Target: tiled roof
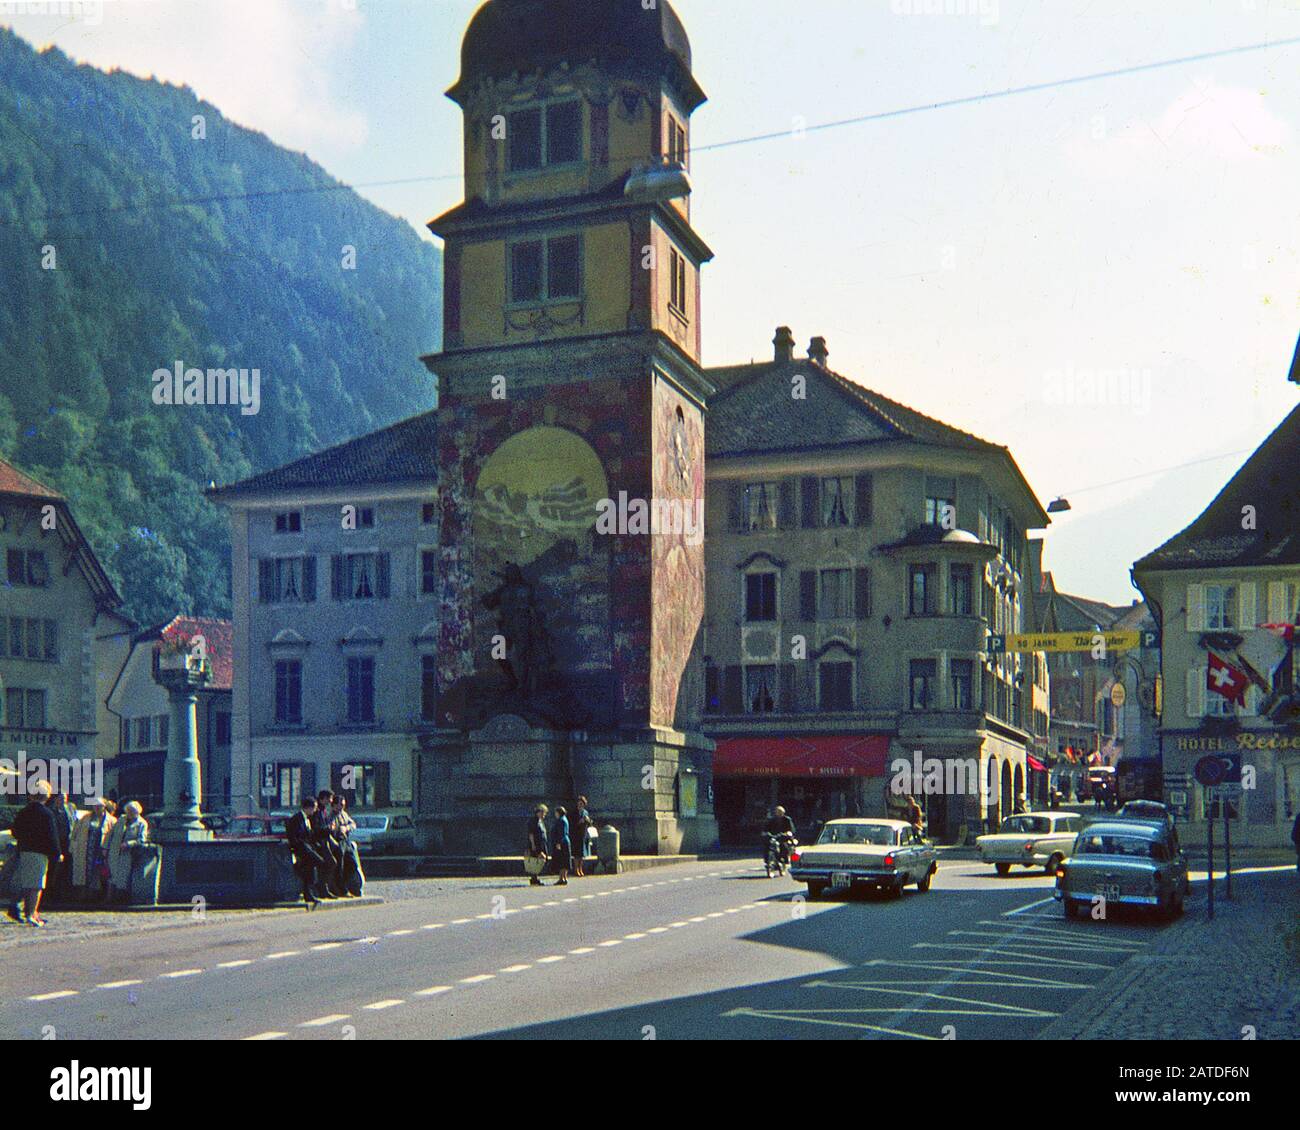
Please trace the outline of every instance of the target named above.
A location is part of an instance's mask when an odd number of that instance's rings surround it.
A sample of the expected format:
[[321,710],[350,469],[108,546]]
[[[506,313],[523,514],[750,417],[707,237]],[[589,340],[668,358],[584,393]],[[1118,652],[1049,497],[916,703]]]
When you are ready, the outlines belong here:
[[[898,439],[988,451],[1006,451],[1000,447],[907,407],[810,360],[796,359],[708,369],[705,374],[723,390],[710,404],[707,440],[708,454],[718,456],[770,452]],[[806,400],[791,397],[791,377],[797,374],[806,378]]]
[[[1054,598],[1058,603],[1058,619],[1063,630],[1070,630],[1074,628],[1097,626],[1108,630],[1131,609],[1127,606],[1118,607],[1094,600],[1057,591]],[[1076,615],[1081,619],[1081,623],[1070,623],[1071,616],[1061,616],[1059,608],[1061,604],[1072,607]]]
[[0,493],[17,495],[63,501],[62,495],[20,471],[13,465],[0,457]]
[[[1295,408],[1249,458],[1196,521],[1135,564],[1135,569],[1228,567],[1300,564],[1300,407]],[[1243,529],[1243,513],[1246,506],[1254,507],[1256,529]]]
[[257,494],[323,488],[437,481],[437,442],[436,413],[431,411],[236,483],[210,490],[208,496],[217,501]]
[[177,616],[163,626],[156,626],[137,635],[136,642],[154,639],[168,638],[178,635],[188,638],[200,634],[204,637],[207,653],[211,661],[213,677],[208,689],[229,690],[233,685],[233,626],[230,620]]

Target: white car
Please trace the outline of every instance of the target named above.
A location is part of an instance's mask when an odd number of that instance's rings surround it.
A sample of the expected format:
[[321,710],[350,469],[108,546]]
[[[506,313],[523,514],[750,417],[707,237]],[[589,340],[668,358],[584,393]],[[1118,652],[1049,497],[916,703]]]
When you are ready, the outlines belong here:
[[937,866],[937,854],[933,845],[904,820],[850,818],[827,821],[814,845],[799,848],[791,857],[790,877],[807,884],[809,897],[816,898],[826,889],[847,893],[855,887],[871,887],[898,897],[906,885],[914,883],[921,892],[928,891]]
[[1046,811],[1026,813],[1010,816],[1002,821],[998,833],[979,836],[975,843],[983,862],[994,864],[999,875],[1007,875],[1014,864],[1029,868],[1041,867],[1050,874],[1054,874],[1059,864],[1071,855],[1076,837],[1083,824],[1083,819],[1073,812]]

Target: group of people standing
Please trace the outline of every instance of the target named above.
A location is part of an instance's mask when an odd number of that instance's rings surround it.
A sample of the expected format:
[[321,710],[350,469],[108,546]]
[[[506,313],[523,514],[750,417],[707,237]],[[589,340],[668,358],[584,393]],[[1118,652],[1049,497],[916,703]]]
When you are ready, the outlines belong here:
[[525,859],[525,869],[529,876],[531,885],[543,885],[540,877],[549,867],[558,877],[555,885],[567,885],[570,869],[576,877],[585,877],[585,861],[595,854],[596,827],[585,796],[579,796],[576,800],[572,833],[566,807],[557,806],[549,830],[547,826],[548,806],[539,802],[528,826]]
[[82,815],[65,793],[55,793],[49,781],[40,780],[32,785],[32,798],[15,819],[11,830],[18,850],[11,887],[14,897],[7,910],[8,918],[37,928],[46,924],[39,912],[43,896],[47,902],[65,899],[81,902],[126,902],[129,898],[136,846],[148,843],[149,827],[138,801],[124,803],[119,817],[115,803],[99,796],[88,799],[89,810]]
[[310,911],[323,899],[360,897],[363,892],[365,878],[357,845],[352,835],[358,825],[347,811],[345,797],[323,789],[316,798],[308,797],[303,800],[297,813],[286,821],[286,832],[293,859],[294,869],[302,888],[302,898]]

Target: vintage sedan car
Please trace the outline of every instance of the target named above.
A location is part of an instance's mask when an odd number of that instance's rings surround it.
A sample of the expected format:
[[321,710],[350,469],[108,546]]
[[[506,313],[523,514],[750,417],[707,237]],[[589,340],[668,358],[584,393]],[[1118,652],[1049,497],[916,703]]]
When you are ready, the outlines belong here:
[[260,813],[233,816],[219,829],[213,829],[213,839],[223,841],[259,841],[282,840],[287,838],[283,821],[269,814]]
[[809,898],[815,898],[828,888],[847,893],[853,889],[870,888],[883,890],[898,897],[905,886],[914,883],[921,892],[928,891],[937,866],[937,854],[933,845],[905,821],[886,819],[850,818],[827,821],[814,844],[799,849],[791,855],[790,876],[797,881],[807,883]]
[[353,815],[357,825],[351,836],[359,850],[372,854],[397,853],[413,853],[415,849],[415,830],[411,816],[400,813],[360,813]]
[[1059,864],[1070,855],[1077,834],[1082,827],[1082,818],[1071,812],[1048,811],[1025,813],[1008,817],[1001,822],[998,833],[977,836],[976,845],[983,863],[993,863],[999,875],[1007,875],[1014,864],[1029,868],[1042,867],[1053,875]]
[[1102,898],[1106,905],[1133,905],[1149,908],[1171,918],[1181,913],[1190,889],[1187,858],[1179,846],[1175,831],[1163,821],[1145,822],[1130,820],[1103,820],[1090,824],[1077,838],[1073,855],[1058,867],[1054,897],[1062,903],[1066,918],[1073,918]]

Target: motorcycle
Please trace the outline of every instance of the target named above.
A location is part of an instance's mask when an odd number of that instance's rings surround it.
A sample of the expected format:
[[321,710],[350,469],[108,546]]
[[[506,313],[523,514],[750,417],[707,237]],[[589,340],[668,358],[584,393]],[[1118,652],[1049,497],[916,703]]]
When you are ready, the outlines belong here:
[[798,842],[792,834],[786,832],[778,834],[765,833],[767,848],[765,855],[765,869],[768,878],[785,873],[789,865],[791,852]]

